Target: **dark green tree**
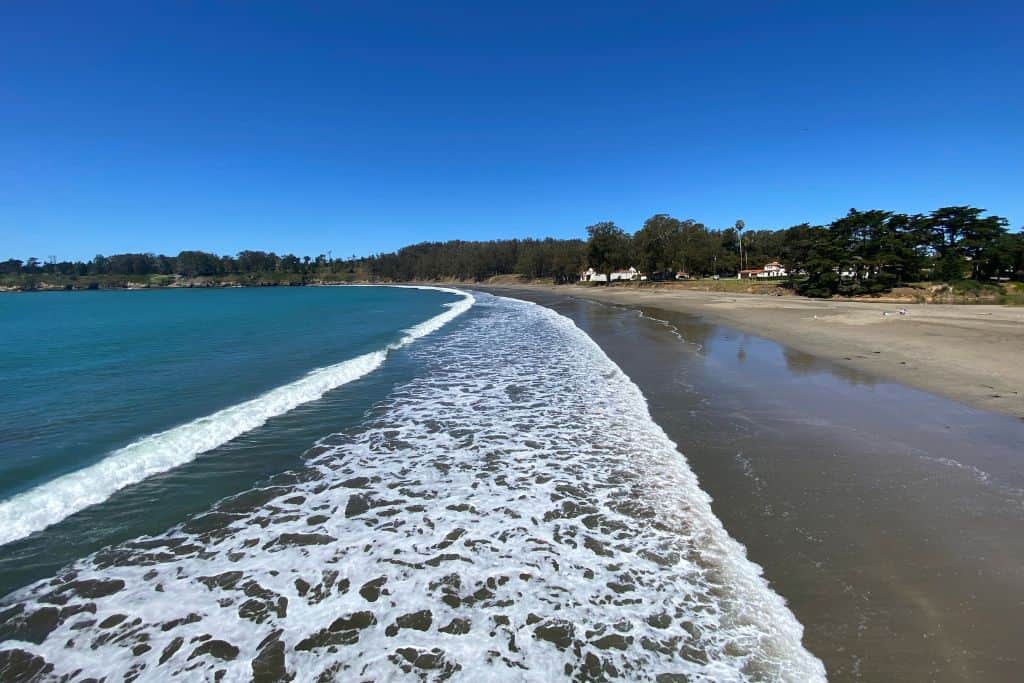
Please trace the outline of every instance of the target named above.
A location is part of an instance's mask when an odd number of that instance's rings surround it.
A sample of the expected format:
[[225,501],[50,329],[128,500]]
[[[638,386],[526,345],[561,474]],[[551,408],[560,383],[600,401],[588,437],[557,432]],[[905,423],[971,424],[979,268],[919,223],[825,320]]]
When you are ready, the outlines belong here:
[[606,276],[606,284],[610,284],[612,271],[627,266],[630,256],[630,240],[626,233],[613,222],[601,222],[587,227],[588,243],[587,258],[590,266]]
[[934,210],[928,218],[932,240],[932,246],[936,254],[937,264],[936,271],[939,279],[949,281],[961,279],[966,274],[977,281],[990,275],[993,256],[998,253],[998,244],[1007,230],[1008,221],[998,216],[983,217],[984,209],[967,206],[951,206]]
[[679,220],[665,214],[658,214],[646,220],[641,229],[637,231],[633,237],[633,252],[640,270],[655,279],[661,274],[674,271],[679,253],[682,224]]
[[218,274],[220,267],[220,259],[218,255],[200,251],[181,251],[176,258],[176,272],[184,277],[210,276]]

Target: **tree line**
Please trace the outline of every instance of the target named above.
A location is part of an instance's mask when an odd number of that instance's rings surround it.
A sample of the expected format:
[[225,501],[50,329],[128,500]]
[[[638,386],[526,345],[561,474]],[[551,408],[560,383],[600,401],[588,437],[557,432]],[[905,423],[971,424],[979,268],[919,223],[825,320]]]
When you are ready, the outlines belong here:
[[314,257],[246,250],[232,256],[185,250],[174,256],[139,253],[99,255],[88,261],[45,261],[35,258],[0,261],[0,276],[58,278],[174,276],[187,277],[231,277],[249,282],[265,279],[346,281],[483,280],[496,275],[516,274],[561,283],[575,281],[588,266],[605,273],[634,265],[651,279],[671,279],[681,272],[687,277],[732,276],[744,268],[758,268],[770,261],[780,261],[789,273],[787,284],[803,294],[817,297],[882,292],[904,283],[925,280],[1024,280],[1024,232],[1010,233],[1007,220],[971,206],[954,206],[914,215],[878,210],[852,210],[827,225],[800,224],[783,230],[747,229],[743,221],[719,230],[690,219],[681,220],[663,213],[651,217],[632,235],[610,221],[586,227],[587,239],[543,239],[425,242],[380,255],[336,259],[322,253]]
[[89,261],[58,261],[54,259],[44,261],[32,256],[25,261],[10,259],[0,263],[0,273],[5,274],[84,276],[180,275],[186,277],[211,276],[230,274],[261,273],[271,273],[276,272],[298,274],[314,272],[329,264],[327,257],[321,255],[314,259],[287,254],[282,256],[260,251],[242,251],[233,257],[198,251],[182,251],[176,256],[168,256],[149,253],[127,253],[108,256],[98,255]]
[[243,251],[233,256],[199,251],[182,251],[175,256],[141,253],[98,255],[88,261],[72,261],[42,260],[34,256],[25,260],[11,259],[0,262],[0,275],[12,275],[75,278],[104,277],[134,278],[157,275],[190,278],[236,276],[259,278],[282,276],[289,280],[318,279],[360,281],[370,280],[395,281],[455,279],[479,281],[495,275],[518,273],[534,279],[550,279],[557,282],[569,282],[577,278],[585,256],[585,243],[578,239],[511,239],[507,240],[426,242],[405,247],[395,252],[362,257],[335,258],[322,254],[315,257],[259,251]]
[[826,225],[800,224],[783,230],[747,230],[743,220],[726,229],[715,230],[692,220],[681,220],[662,214],[651,216],[633,236],[609,221],[588,226],[587,262],[602,274],[633,265],[652,279],[669,279],[681,271],[685,276],[734,275],[744,268],[759,268],[769,261],[779,261],[789,273],[787,284],[806,296],[824,297],[884,292],[902,284],[927,280],[948,282],[969,279],[977,281],[1006,280],[1024,281],[1024,232],[1010,233],[1007,220],[971,206],[950,206],[924,214],[911,215],[881,210],[851,210],[844,216]]

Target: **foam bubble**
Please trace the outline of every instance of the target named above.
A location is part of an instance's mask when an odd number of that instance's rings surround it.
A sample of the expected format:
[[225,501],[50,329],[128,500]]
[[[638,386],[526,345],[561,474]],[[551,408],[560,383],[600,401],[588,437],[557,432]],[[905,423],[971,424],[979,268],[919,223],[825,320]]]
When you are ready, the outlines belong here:
[[276,679],[349,680],[415,678],[483,681],[577,679],[758,680],[823,681],[824,666],[801,645],[803,628],[712,513],[709,499],[668,436],[652,421],[641,392],[587,336],[553,310],[485,295],[465,324],[406,351],[423,371],[374,409],[360,428],[322,439],[305,470],[219,504],[216,509],[156,538],[143,538],[99,553],[7,599],[12,608],[0,611],[0,628],[14,635],[5,645],[53,672],[161,681],[179,673],[192,678],[247,680],[257,671]]
[[447,305],[447,311],[414,326],[406,330],[406,335],[395,348],[403,346],[431,333],[439,330],[448,323],[471,308],[476,300],[472,295],[460,290],[448,288],[417,285],[391,285],[396,288],[422,289],[442,292],[461,296],[460,300]]
[[435,288],[439,291],[461,295],[460,300],[445,305],[445,311],[405,331],[401,340],[384,349],[371,352],[346,361],[312,371],[300,379],[267,392],[255,398],[162,432],[149,435],[114,452],[95,464],[59,477],[0,503],[0,545],[19,539],[56,523],[85,508],[102,502],[121,489],[194,460],[199,455],[222,445],[303,404],[319,399],[326,393],[371,373],[383,364],[389,350],[398,349],[442,327],[472,306],[474,299],[471,295],[451,289]]

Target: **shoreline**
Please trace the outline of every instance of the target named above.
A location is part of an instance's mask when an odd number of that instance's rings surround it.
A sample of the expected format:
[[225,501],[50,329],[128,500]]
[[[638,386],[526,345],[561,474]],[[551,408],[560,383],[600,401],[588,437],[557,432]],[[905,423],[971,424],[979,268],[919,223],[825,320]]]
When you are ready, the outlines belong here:
[[170,289],[214,289],[375,285],[405,285],[452,287],[497,292],[539,292],[574,297],[641,310],[650,307],[693,316],[734,329],[739,332],[768,339],[850,370],[935,394],[980,409],[1024,420],[1024,365],[1018,361],[1018,350],[1024,348],[1024,307],[990,304],[938,304],[861,300],[813,299],[804,297],[625,286],[606,287],[528,283],[402,282],[317,282],[245,283],[213,283],[65,289],[47,288],[27,292],[0,288],[0,293],[29,293],[71,291],[146,291]]
[[[902,304],[807,299],[802,297],[769,297],[760,295],[709,293],[690,290],[642,290],[637,288],[531,284],[499,285],[478,285],[479,289],[496,293],[537,292],[567,296],[638,309],[650,307],[693,316],[772,341],[846,368],[941,396],[984,410],[1024,420],[1024,363],[1020,362],[1020,350],[1024,348],[1024,309],[1008,305]],[[901,308],[908,314],[898,315]]]
[[64,290],[49,288],[27,292],[0,289],[1,293],[37,293],[47,291],[145,291],[169,289],[208,289],[290,287],[323,287],[365,285],[425,285],[497,292],[539,292],[579,298],[642,310],[648,306],[695,317],[773,341],[832,363],[839,367],[935,394],[980,409],[1024,420],[1024,366],[1017,357],[1024,346],[1024,307],[990,304],[936,304],[887,301],[816,299],[802,297],[627,286],[607,287],[527,283],[403,282],[333,282],[315,281],[300,283],[205,283],[201,284]]
[[566,288],[479,287],[494,294],[529,300],[570,317],[641,388],[653,418],[676,444],[711,500],[713,512],[803,624],[803,645],[826,664],[830,681],[894,680],[991,681],[1015,680],[1019,669],[1017,646],[1024,634],[1018,601],[1024,590],[1024,468],[1017,454],[1024,427],[1018,419],[975,409],[901,384],[876,381],[874,377],[688,312],[675,312],[664,306],[601,302]]

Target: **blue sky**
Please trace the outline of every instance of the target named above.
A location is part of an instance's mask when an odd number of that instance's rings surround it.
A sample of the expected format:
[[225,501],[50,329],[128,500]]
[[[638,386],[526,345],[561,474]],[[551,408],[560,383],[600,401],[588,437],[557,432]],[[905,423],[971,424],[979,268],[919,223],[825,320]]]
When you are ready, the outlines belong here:
[[829,221],[852,207],[921,212],[947,204],[974,204],[1009,218],[1014,229],[1024,223],[1024,14],[1020,2],[620,3],[197,3],[9,2],[0,7],[0,257],[89,258],[97,253],[199,249],[229,254],[247,248],[299,253],[368,254],[423,240],[582,235],[586,224],[612,219],[631,231],[659,211],[721,227],[743,217],[750,229]]

